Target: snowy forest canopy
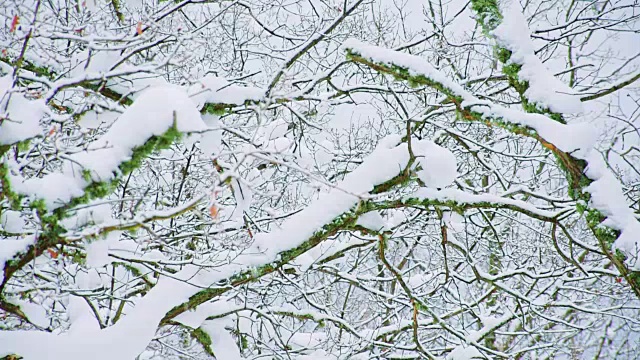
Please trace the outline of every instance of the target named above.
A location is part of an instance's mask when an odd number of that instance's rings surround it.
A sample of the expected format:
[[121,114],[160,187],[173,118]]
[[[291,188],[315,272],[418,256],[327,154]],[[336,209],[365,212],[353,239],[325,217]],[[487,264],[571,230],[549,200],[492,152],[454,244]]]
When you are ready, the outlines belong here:
[[343,0],[0,0],[0,299],[0,360],[252,359],[333,360],[342,359],[639,359],[640,349],[640,4],[637,0]]

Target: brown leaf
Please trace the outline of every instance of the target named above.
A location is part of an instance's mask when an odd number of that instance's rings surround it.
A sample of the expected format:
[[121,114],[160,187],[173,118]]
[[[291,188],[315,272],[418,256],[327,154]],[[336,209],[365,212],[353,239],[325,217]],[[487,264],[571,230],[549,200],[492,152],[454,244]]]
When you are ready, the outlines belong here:
[[13,18],[10,29],[10,33],[12,33],[16,30],[18,25],[19,25],[19,17],[16,13]]
[[216,205],[211,205],[209,209],[209,214],[213,219],[217,218],[219,211],[219,210]]
[[47,251],[51,257],[51,258],[56,259],[57,259],[59,254],[55,251],[51,249],[47,249]]

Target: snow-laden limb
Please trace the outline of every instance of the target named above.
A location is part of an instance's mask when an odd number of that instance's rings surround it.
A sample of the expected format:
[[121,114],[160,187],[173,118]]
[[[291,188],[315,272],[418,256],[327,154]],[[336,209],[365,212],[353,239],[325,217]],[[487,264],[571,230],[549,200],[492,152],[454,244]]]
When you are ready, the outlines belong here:
[[564,125],[556,122],[541,114],[527,113],[479,99],[457,83],[453,81],[421,57],[363,43],[354,39],[349,39],[344,43],[344,47],[353,60],[367,64],[379,71],[393,74],[408,81],[433,87],[445,93],[461,109],[467,109],[481,115],[486,119],[492,118],[503,122],[530,128],[545,140],[566,153],[585,149],[589,150],[596,138],[596,135],[588,124],[578,124]]
[[[602,214],[589,213],[592,217],[590,226],[596,227],[595,231],[601,230],[606,232],[607,228],[616,230],[620,234],[602,234],[603,237],[617,236],[612,245],[613,250],[620,249],[626,256],[625,262],[632,271],[640,271],[640,223],[636,217],[634,212],[627,204],[621,183],[607,166],[599,152],[594,149],[585,160],[588,164],[585,174],[589,179],[593,180],[584,190],[591,195],[589,204]],[[601,215],[607,217],[602,222]]]
[[[93,221],[89,223],[86,219],[87,216],[86,211],[79,211],[75,216],[68,219],[64,219],[62,224],[68,232],[63,235],[69,241],[75,241],[83,239],[107,234],[112,231],[123,231],[135,229],[143,225],[154,221],[170,219],[187,212],[191,210],[207,196],[201,195],[179,206],[167,209],[151,211],[138,214],[133,218],[125,220],[117,219],[113,219],[107,216],[100,216],[100,221],[95,221],[95,214]],[[92,211],[96,211],[94,207]]]
[[[353,209],[376,186],[392,179],[405,169],[409,161],[408,147],[405,143],[398,145],[399,136],[382,140],[375,150],[333,190],[316,200],[308,207],[288,219],[276,231],[256,235],[254,243],[247,249],[238,254],[231,263],[209,271],[190,264],[172,276],[161,276],[156,285],[141,299],[137,302],[134,309],[114,325],[102,330],[91,329],[80,333],[69,333],[58,335],[43,332],[25,331],[0,331],[0,356],[18,354],[26,360],[39,360],[45,357],[52,360],[91,359],[133,359],[147,347],[163,319],[175,317],[187,310],[194,308],[217,295],[215,284],[221,281],[244,283],[249,278],[274,271],[278,264],[287,262],[313,247],[343,227],[355,223],[360,213],[356,212],[349,217],[344,214]],[[34,348],[33,343],[42,344]]]
[[543,220],[550,221],[563,213],[563,210],[557,211],[552,211],[540,209],[533,205],[527,202],[491,194],[472,194],[455,189],[448,189],[438,190],[427,188],[421,188],[412,195],[412,197],[428,203],[432,201],[444,204],[448,204],[461,209],[468,207],[504,208],[524,213],[529,216]]
[[367,157],[363,163],[350,173],[333,189],[326,195],[322,196],[311,205],[290,219],[305,219],[301,221],[286,221],[278,230],[265,234],[256,234],[254,245],[259,251],[270,257],[275,257],[277,253],[296,247],[311,236],[324,225],[329,223],[354,206],[373,189],[375,185],[381,184],[391,179],[404,170],[409,161],[409,155],[406,143],[396,146],[399,136],[391,136],[381,140],[377,148]]
[[[572,191],[586,191],[590,193],[590,205],[610,220],[600,223],[600,219],[590,221],[590,227],[605,226],[618,234],[612,234],[612,242],[602,245],[625,251],[626,266],[618,262],[617,268],[630,282],[635,291],[640,295],[640,289],[628,274],[627,266],[635,270],[640,270],[639,254],[640,242],[640,227],[622,194],[621,185],[599,157],[598,151],[594,149],[597,133],[586,124],[563,124],[541,114],[524,112],[479,99],[456,83],[452,81],[421,57],[407,54],[376,46],[368,45],[356,40],[349,40],[343,45],[352,60],[365,64],[381,72],[388,73],[413,83],[434,87],[447,95],[464,118],[475,121],[488,121],[506,128],[516,133],[530,136],[537,139],[547,148],[553,151],[566,169]],[[584,171],[578,160],[586,161],[588,165],[586,175],[591,183],[587,188],[582,180]],[[601,189],[619,189],[605,191]],[[607,240],[600,237],[601,242]]]
[[[206,129],[198,111],[185,92],[175,86],[149,88],[119,117],[106,134],[89,145],[86,150],[69,156],[60,173],[52,173],[40,178],[23,179],[9,175],[15,192],[28,196],[34,200],[42,199],[50,211],[68,204],[73,199],[83,196],[87,187],[94,183],[111,181],[123,173],[127,173],[140,162],[150,149],[145,149],[145,144],[154,137],[161,137],[172,130],[179,133],[201,131]],[[170,141],[163,146],[171,145]]]
[[[582,110],[581,98],[569,95],[571,89],[556,78],[547,70],[535,54],[526,19],[514,2],[500,10],[495,2],[483,7],[477,5],[478,1],[474,1],[474,8],[482,21],[483,13],[498,13],[499,19],[492,24],[482,23],[483,26],[493,26],[492,35],[496,37],[497,43],[509,52],[496,49],[503,54],[501,61],[519,65],[517,78],[527,81],[522,88],[516,89],[523,96],[523,100],[533,102],[540,107],[549,109],[553,112],[550,116],[571,112],[578,112]],[[587,199],[597,212],[588,211],[587,220],[590,226],[603,245],[622,250],[625,255],[626,264],[633,270],[640,271],[640,223],[636,220],[633,210],[628,206],[621,185],[594,147],[594,138],[574,155],[587,163],[585,174],[591,183],[583,189],[591,195]],[[632,275],[627,276],[626,268],[617,267],[632,285],[639,297],[640,293],[638,279]],[[533,108],[524,106],[526,112],[538,112]],[[613,229],[615,233],[610,233],[606,228]],[[580,137],[584,134],[574,134],[575,137]],[[508,76],[514,76],[505,70]]]
[[535,54],[535,49],[531,40],[530,31],[527,25],[527,20],[522,13],[513,5],[504,10],[503,22],[491,33],[496,37],[498,44],[511,52],[509,62],[521,65],[517,75],[519,79],[527,82],[528,86],[523,95],[531,102],[542,108],[547,108],[553,112],[560,113],[577,113],[582,111],[583,107],[579,97],[572,95],[573,90],[552,74]]

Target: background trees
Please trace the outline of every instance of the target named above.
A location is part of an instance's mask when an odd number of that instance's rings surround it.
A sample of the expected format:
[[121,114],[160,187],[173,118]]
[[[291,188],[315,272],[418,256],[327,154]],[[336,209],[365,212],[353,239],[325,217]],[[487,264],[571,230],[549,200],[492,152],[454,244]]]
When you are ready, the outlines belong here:
[[639,351],[639,198],[638,3],[630,1],[535,1],[527,3],[382,1],[324,2],[196,1],[51,1],[3,1],[0,149],[1,213],[0,356],[18,355],[28,359],[278,358],[295,359],[441,358],[636,358]]

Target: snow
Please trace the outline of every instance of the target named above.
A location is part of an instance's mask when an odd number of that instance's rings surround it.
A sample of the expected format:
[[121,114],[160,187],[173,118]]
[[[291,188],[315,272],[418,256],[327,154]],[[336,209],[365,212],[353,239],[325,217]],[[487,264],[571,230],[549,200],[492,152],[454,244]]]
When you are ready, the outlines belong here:
[[241,105],[248,101],[260,101],[264,96],[264,90],[253,87],[245,87],[236,85],[231,83],[225,79],[211,75],[207,75],[187,89],[189,94],[200,109],[207,103],[218,104]]
[[460,345],[455,348],[446,356],[445,360],[464,360],[481,359],[486,357],[475,347],[473,346],[464,345]]
[[442,84],[454,94],[464,99],[461,106],[482,114],[487,117],[501,118],[505,121],[520,125],[527,126],[535,130],[546,140],[552,143],[562,151],[569,152],[581,149],[589,150],[598,135],[589,124],[577,124],[565,125],[550,119],[544,115],[527,113],[495,104],[488,101],[480,100],[457,83],[451,80],[425,60],[418,56],[402,53],[376,46],[365,44],[357,40],[350,39],[345,42],[344,47],[349,50],[375,62],[398,66],[407,69],[411,75],[422,75],[437,82]]
[[19,233],[23,231],[25,223],[21,216],[20,212],[11,210],[4,210],[0,215],[0,229],[4,229],[4,231],[11,233]]
[[62,224],[66,230],[71,230],[76,229],[89,224],[100,224],[106,222],[107,220],[111,220],[111,206],[107,203],[101,203],[98,201],[92,201],[82,208],[76,210],[74,214],[62,220]]
[[202,152],[207,155],[215,155],[219,154],[222,150],[222,132],[220,128],[219,116],[208,114],[203,115],[203,120],[208,127],[210,127],[208,131],[200,135],[200,147]]
[[79,296],[69,295],[67,309],[67,313],[71,326],[69,330],[69,334],[81,334],[86,331],[94,331],[99,330],[99,325],[90,307],[84,298]]
[[118,240],[119,240],[121,233],[120,231],[111,231],[102,239],[90,240],[88,244],[85,245],[86,253],[86,267],[93,268],[102,267],[111,263],[111,259],[109,257],[109,250],[115,247]]
[[230,184],[233,191],[233,194],[236,201],[236,207],[231,215],[231,219],[236,220],[242,219],[243,215],[249,211],[252,200],[253,193],[250,187],[247,186],[238,180],[234,179]]
[[120,59],[120,51],[106,51],[84,50],[77,53],[72,57],[71,62],[74,64],[69,74],[69,77],[80,77],[87,73],[96,73],[109,71]]
[[532,102],[542,107],[558,113],[577,113],[583,110],[582,104],[578,96],[571,95],[574,91],[552,74],[535,54],[535,49],[531,40],[531,34],[527,24],[527,20],[514,4],[502,10],[503,16],[502,23],[492,32],[499,44],[512,52],[510,62],[520,64],[521,68],[518,74],[519,79],[529,82],[529,86],[524,95]]
[[273,140],[270,140],[266,145],[264,149],[271,152],[278,153],[283,153],[292,148],[294,144],[293,140],[289,139],[285,137],[281,137]]
[[15,191],[22,194],[30,196],[34,199],[44,199],[46,207],[52,210],[68,202],[75,197],[79,197],[83,195],[83,187],[88,184],[62,173],[52,173],[40,178],[22,179],[16,176],[10,175],[10,179]]
[[[459,85],[451,80],[420,57],[366,44],[356,40],[350,39],[344,43],[344,48],[374,62],[399,66],[407,69],[411,75],[422,75],[443,85],[453,94],[463,99],[461,106],[481,114],[486,117],[501,119],[506,122],[532,128],[544,139],[563,151],[570,153],[577,158],[587,161],[588,165],[586,176],[594,182],[584,190],[591,194],[591,206],[608,216],[603,224],[621,232],[612,247],[624,250],[627,257],[626,264],[635,270],[640,270],[640,225],[629,208],[622,192],[622,186],[605,164],[598,152],[594,147],[598,135],[594,128],[587,123],[571,124],[562,124],[541,114],[526,113],[516,109],[508,108],[478,99]],[[536,76],[545,77],[543,71],[539,68]],[[430,192],[426,196],[440,196],[439,194]],[[420,194],[424,196],[428,189],[422,189]],[[528,205],[520,204],[520,207]]]
[[106,127],[111,125],[115,121],[119,115],[116,111],[108,111],[98,112],[94,110],[90,110],[85,113],[81,118],[78,123],[81,126],[86,129],[96,129],[102,126]]
[[442,221],[447,224],[449,230],[452,230],[457,232],[461,232],[465,230],[464,217],[456,212],[450,211],[443,212]]
[[[341,251],[351,246],[363,245],[367,242],[355,237],[350,238],[347,242],[339,237],[334,239],[329,239],[321,243],[315,247],[297,257],[291,264],[300,268],[300,271],[307,271],[313,264]],[[377,231],[380,229],[371,229]]]
[[286,134],[289,130],[289,124],[282,119],[276,119],[265,125],[260,128],[259,132],[260,136],[267,140],[273,140],[279,138],[285,137]]
[[[303,175],[292,178],[279,165],[273,179],[264,175],[266,186],[271,186],[269,190],[280,189],[280,182],[291,181],[291,186],[287,188],[286,182],[281,194],[283,199],[280,203],[265,201],[260,186],[265,185],[257,181],[253,182],[254,173],[260,173],[254,168],[248,176],[244,175],[250,167],[257,165],[246,160],[250,157],[243,158],[238,162],[238,169],[234,169],[232,185],[237,206],[235,213],[241,215],[248,210],[259,213],[269,206],[269,214],[274,216],[266,221],[253,218],[253,213],[246,214],[251,219],[251,231],[256,235],[253,245],[244,242],[251,242],[250,236],[240,229],[241,223],[219,226],[227,218],[214,221],[181,217],[175,221],[194,229],[194,237],[204,233],[213,241],[209,252],[179,261],[186,258],[180,253],[173,253],[168,246],[163,251],[169,251],[162,268],[173,271],[161,272],[150,281],[157,285],[144,295],[137,295],[127,299],[126,309],[120,321],[114,326],[101,330],[88,303],[83,298],[71,295],[67,309],[72,328],[65,333],[64,322],[56,328],[53,334],[19,331],[18,334],[0,332],[0,359],[6,353],[17,351],[27,359],[64,359],[97,358],[97,359],[134,359],[142,351],[140,358],[164,358],[159,350],[157,353],[148,350],[162,348],[164,344],[153,342],[147,347],[150,340],[157,336],[161,342],[165,339],[170,341],[181,340],[176,338],[174,325],[163,328],[159,333],[156,333],[160,320],[167,311],[195,294],[207,289],[216,289],[217,286],[225,286],[218,281],[278,259],[279,250],[289,249],[304,242],[324,225],[346,211],[355,210],[360,200],[369,198],[372,186],[398,174],[407,165],[408,151],[406,144],[399,144],[401,135],[384,138],[370,157],[366,158],[360,167],[356,165],[361,162],[360,146],[347,148],[339,137],[347,134],[350,129],[341,129],[335,132],[335,137],[312,139],[308,148],[301,148],[307,151],[304,156],[310,159],[315,155],[317,163],[309,162],[310,169],[314,166],[328,164],[328,170],[318,177],[324,179],[324,175],[338,172],[342,176],[342,170],[351,171],[355,166],[356,170],[328,192],[316,195],[314,192],[313,198],[319,196],[318,201],[304,202],[309,207],[294,215],[293,213],[299,211],[300,205],[290,203],[299,199],[298,196],[306,197],[306,192],[311,187],[301,186],[301,190],[297,186],[307,177],[315,176],[314,170],[304,173],[295,168],[293,173],[300,172]],[[313,321],[298,328],[298,320],[286,321],[276,326],[282,325],[282,333],[279,328],[272,332],[269,319],[259,319],[258,322],[241,315],[238,315],[242,320],[252,320],[254,328],[259,328],[258,338],[248,338],[250,342],[259,341],[258,346],[268,350],[273,345],[268,342],[277,341],[276,347],[291,343],[305,347],[324,347],[325,350],[341,353],[341,358],[369,358],[384,355],[376,349],[381,343],[372,337],[386,330],[390,335],[383,338],[397,340],[397,352],[392,351],[385,354],[392,357],[410,357],[413,352],[414,356],[421,356],[414,350],[401,350],[410,347],[415,350],[410,337],[410,329],[396,332],[394,330],[400,330],[399,326],[412,326],[410,317],[398,315],[387,322],[392,323],[398,321],[398,325],[380,327],[375,313],[367,306],[358,307],[358,301],[355,301],[356,309],[350,306],[348,316],[353,321],[359,333],[366,334],[358,341],[358,335],[354,335],[355,342],[346,335],[340,338],[337,333],[337,327],[341,331],[349,328],[332,325],[314,330]],[[130,158],[132,146],[140,144],[140,138],[130,142],[122,141],[121,137],[152,133],[147,128],[157,125],[151,122],[156,121],[141,116],[141,119],[130,116],[133,126],[121,127],[119,134],[112,134],[112,143],[102,142],[103,138],[92,144],[85,151],[67,158],[61,173],[47,175],[46,179],[23,179],[14,175],[15,181],[24,191],[46,192],[46,198],[49,209],[82,194],[87,183],[77,175],[84,168],[90,170],[93,179],[111,179],[116,176],[122,159]],[[203,132],[193,136],[194,145],[198,139],[205,157],[193,162],[191,166],[202,166],[206,168],[202,171],[188,170],[196,178],[185,187],[185,197],[198,196],[198,192],[208,192],[204,188],[217,178],[206,171],[210,169],[211,161],[205,156],[224,157],[241,153],[237,144],[241,142],[233,136],[225,138],[224,150],[222,145],[222,131],[235,131],[233,127],[249,132],[255,129],[254,117],[261,127],[253,140],[257,148],[250,149],[256,152],[291,152],[293,135],[288,133],[286,121],[280,119],[271,122],[247,111],[224,117],[222,121],[216,115],[202,115],[206,127],[200,126]],[[162,235],[158,238],[143,232],[131,235],[136,240],[123,240],[121,243],[112,239],[118,239],[119,233],[111,232],[106,239],[100,239],[84,244],[82,241],[87,234],[95,233],[106,224],[141,223],[153,213],[144,209],[148,209],[146,200],[134,214],[122,220],[111,219],[110,211],[103,212],[94,206],[78,211],[72,218],[65,219],[63,225],[69,232],[67,235],[76,237],[69,242],[73,242],[83,250],[86,250],[88,267],[101,267],[111,261],[109,255],[116,255],[125,259],[159,259],[163,254],[156,250],[152,252],[147,249],[146,241],[156,241],[159,243],[172,241]],[[417,165],[422,169],[416,171],[419,178],[428,187],[415,194],[425,199],[451,200],[462,203],[490,202],[494,209],[496,205],[516,206],[541,216],[557,216],[561,211],[544,211],[532,204],[541,202],[531,200],[528,203],[508,198],[505,194],[479,196],[450,188],[452,183],[458,175],[456,159],[452,152],[430,141],[412,140],[413,152],[418,156]],[[461,94],[465,104],[487,116],[499,117],[513,123],[523,124],[535,129],[544,139],[557,144],[561,148],[583,157],[600,155],[592,150],[595,136],[587,124],[566,126],[549,122],[545,115],[525,114],[521,111],[503,107],[479,99],[462,87],[448,80],[448,77],[443,76],[443,83]],[[615,176],[607,170],[606,164],[600,164],[597,159],[589,159],[590,166],[587,172],[591,178],[598,180],[588,189],[592,195],[592,205],[602,210],[608,217],[606,225],[623,229],[615,245],[628,253],[633,252],[633,247],[637,247],[638,222],[629,218],[629,208],[625,205],[625,196]],[[209,334],[213,342],[212,347],[218,359],[241,359],[239,348],[236,346],[238,339],[235,339],[227,329],[230,329],[228,319],[214,320],[205,320],[211,316],[223,313],[227,305],[223,301],[207,302],[172,319],[193,328],[200,327]],[[187,90],[187,99],[195,104],[196,111],[210,101],[239,105],[261,100],[272,105],[274,116],[285,116],[287,109],[278,109],[277,104],[264,99],[265,90],[239,86],[234,83],[217,77],[207,77]],[[568,94],[570,90],[550,74],[538,58],[530,58],[531,53],[524,51],[529,44],[524,44],[521,50],[514,51],[513,61],[523,61],[524,65],[520,75],[523,79],[532,78],[530,81],[532,85],[526,95],[542,107],[546,101],[555,102],[549,108],[555,109],[572,110],[569,101],[562,102],[554,94],[560,94],[576,100]],[[373,240],[365,235],[350,236],[349,234],[340,234],[325,241],[294,260],[294,266],[299,265],[305,268],[325,257],[354,244],[366,244]],[[357,220],[357,224],[369,229],[384,230],[408,220],[405,214],[411,213],[410,209],[386,211],[384,219],[379,211],[362,214]],[[419,285],[429,281],[437,284],[439,271],[444,270],[436,268],[436,271],[427,272],[426,269],[412,268],[420,262],[429,265],[436,260],[437,254],[415,254],[407,267],[407,275],[425,270],[429,275],[419,273],[407,281],[410,285]],[[455,289],[452,294],[459,295],[460,301],[451,305],[450,302],[436,304],[436,311],[450,314],[450,317],[444,317],[446,324],[457,329],[461,326],[455,311],[459,305],[464,307],[469,297],[478,300],[481,294],[463,286],[457,293]],[[462,359],[476,355],[486,357],[477,351],[471,341],[466,342],[464,337],[451,341],[448,338],[442,338],[445,345],[438,348],[440,352],[453,350],[447,358]],[[91,111],[80,121],[81,126],[89,129],[105,128],[126,118],[127,112],[121,115],[119,112],[100,113]],[[296,284],[282,286],[300,285],[299,292],[308,292],[317,299],[323,298],[320,296],[325,291],[325,285],[332,287],[333,284],[324,282],[325,277],[314,278],[315,272],[304,274],[305,284]],[[110,272],[104,269],[89,269],[88,272],[82,270],[75,279],[76,284],[104,284],[108,290]],[[0,258],[10,258],[35,241],[35,237],[26,237],[23,244],[18,244],[22,239],[19,238],[0,239]],[[334,123],[351,124],[348,119],[352,112],[354,116],[364,118],[366,117],[362,111],[367,106],[373,110],[372,118],[380,115],[375,111],[378,104],[373,100],[367,104],[368,96],[358,108],[351,106],[353,110],[348,114],[338,110],[339,106],[331,107],[337,113]],[[63,268],[62,262],[69,259],[61,256],[58,261],[48,261],[44,255],[33,262],[40,262],[33,272],[58,265],[51,270],[65,271],[62,280],[72,277],[76,268]],[[313,348],[301,351],[288,351],[293,359],[338,359],[323,350]],[[291,74],[283,76],[282,85],[278,89],[287,89],[290,82],[295,82],[299,76],[301,79],[305,71],[313,71],[314,66],[325,66],[322,63],[312,64],[308,69],[304,65],[292,68]],[[349,271],[350,278],[336,278],[335,289],[344,289],[341,285],[348,284],[348,279],[353,279],[354,284],[357,281],[360,286],[366,287],[365,275],[359,270]],[[22,229],[22,225],[15,225],[16,222],[24,223],[18,214],[1,213],[0,222],[6,230],[12,227]],[[361,127],[370,137],[378,132],[394,131],[394,122],[382,118],[385,126],[378,128],[377,126]],[[443,221],[451,225],[449,229],[462,231],[464,225],[456,213],[444,213]],[[310,136],[304,124],[294,130],[296,137],[295,149],[298,150]],[[232,206],[220,212],[228,216],[232,209],[233,200],[228,191],[222,191],[218,199],[224,206]],[[420,327],[428,331],[441,326],[428,316],[420,316]],[[423,64],[414,58],[403,59],[414,68],[423,68],[439,76],[434,68]],[[398,309],[405,305],[401,298],[399,302],[392,299],[392,294],[387,294],[382,291],[377,296],[378,301],[388,299],[389,304],[398,305]],[[167,66],[166,74],[171,81],[179,81],[188,77],[181,77],[181,71],[173,72],[173,63]],[[127,211],[137,202],[128,200],[128,196],[135,196],[138,192],[139,178],[132,185],[134,191],[122,196],[127,198],[125,205]],[[305,108],[317,105],[313,101],[294,101],[287,104],[295,109]],[[46,316],[38,315],[35,307],[27,311],[29,317],[36,322],[46,324]],[[347,272],[345,263],[351,255],[333,261],[325,266],[335,266]],[[162,108],[172,106],[174,95],[169,97],[169,102],[165,98],[153,102],[153,106]],[[422,17],[420,2],[409,2],[407,6],[413,8],[414,19]],[[28,130],[34,132],[30,135],[19,134],[20,131],[28,129],[25,127],[16,133],[22,137],[38,136],[45,127],[39,128],[38,123]],[[155,231],[161,229],[160,233],[165,233],[169,221],[158,221],[149,228]],[[326,111],[319,111],[317,119],[310,118],[310,121],[318,121],[315,124],[328,132],[323,122]],[[321,43],[317,49],[327,47],[339,40],[344,31],[339,29],[338,37]],[[277,292],[272,296],[278,300],[282,297],[285,301],[293,298],[290,291]],[[134,107],[147,101],[147,91],[135,96]],[[295,165],[303,156],[275,156]],[[174,275],[173,270],[180,267],[166,264],[182,264],[192,261],[196,266],[185,266],[184,270]],[[167,23],[173,23],[173,20],[151,23],[160,33],[170,29],[162,29]],[[353,141],[366,148],[370,143],[369,137],[365,136],[364,143],[360,143],[359,134],[354,133]],[[498,323],[492,319],[480,318],[486,330]],[[336,79],[343,70],[337,71],[331,77],[331,85],[340,86],[340,79]],[[263,73],[254,76],[264,78],[268,76],[268,69],[273,69],[272,63],[265,68],[259,68]],[[124,283],[116,275],[117,287],[128,287],[136,282]],[[89,69],[94,72],[103,72],[105,69],[97,62],[90,66],[97,66]],[[163,193],[163,190],[150,192],[158,194],[158,198],[169,199],[171,194]],[[201,61],[206,64],[208,62],[215,70],[224,73],[229,70],[216,68],[217,62]],[[74,88],[67,92],[83,101],[82,92],[76,92]],[[340,293],[329,292],[327,301],[333,302]],[[177,38],[179,47],[188,43],[181,42],[191,40],[187,36]],[[252,189],[246,189],[249,185],[255,185],[255,193],[248,196],[241,196]],[[230,242],[232,250],[220,251],[219,242],[225,242],[225,250]],[[321,100],[318,106],[333,106],[333,101]],[[166,112],[159,111],[158,121],[165,123]],[[238,296],[238,305],[244,300],[242,292],[230,291]],[[331,313],[334,308],[318,309],[318,314]],[[182,159],[179,150],[171,161],[176,163]],[[273,174],[276,166],[270,166],[262,174]],[[548,93],[542,93],[543,80],[553,86],[546,86]],[[407,26],[414,26],[421,31],[423,26],[412,21]],[[268,280],[256,283],[268,290]],[[373,47],[371,55],[386,54]],[[274,307],[264,307],[265,314],[273,313]],[[180,55],[171,58],[172,62],[179,63],[182,59]],[[544,72],[546,77],[537,78],[533,72]],[[65,288],[64,292],[73,291],[73,280],[64,286],[70,285],[71,289]],[[376,195],[375,199],[388,199],[387,194]],[[383,42],[395,37],[386,36],[376,40]],[[242,252],[235,250],[237,246],[249,246]],[[482,305],[475,306],[474,313],[482,312]],[[118,78],[123,84],[128,84],[128,77]],[[462,284],[461,278],[452,278],[451,282]],[[500,148],[504,143],[491,144],[486,146]],[[150,112],[146,110],[137,111],[138,116],[144,115]],[[476,338],[481,329],[469,335],[470,338]],[[11,132],[5,132],[5,128],[0,128],[0,137]],[[142,129],[135,126],[135,122],[143,121]],[[249,41],[247,51],[257,46]],[[448,37],[446,32],[447,41],[455,42],[458,38]],[[282,40],[277,43],[268,43],[276,47],[282,46]],[[462,7],[449,5],[448,13],[451,9],[461,9]],[[120,298],[119,290],[109,296]],[[252,71],[241,68],[242,74],[249,74]],[[509,299],[504,305],[505,312],[513,309],[508,309]],[[193,16],[188,6],[185,7],[188,16]],[[460,167],[461,172],[470,171],[465,166]],[[56,303],[57,315],[63,311]],[[186,68],[192,65],[192,59],[185,63]],[[293,98],[283,94],[285,101],[292,100]],[[461,268],[460,276],[470,271]],[[357,82],[361,77],[355,76],[350,81]],[[360,351],[367,353],[359,356],[352,354]],[[207,17],[210,12],[197,10]],[[246,67],[256,67],[257,60]],[[367,278],[376,281],[375,273]],[[138,58],[145,62],[145,55],[141,54]],[[366,261],[362,270],[369,271]],[[128,23],[134,28],[137,20]],[[165,68],[155,72],[165,74]],[[289,336],[288,329],[297,332]],[[188,351],[201,349],[197,345]],[[309,93],[309,99],[316,95],[314,92]],[[304,307],[305,298],[298,302]],[[325,304],[320,300],[318,307],[321,308]],[[238,319],[238,331],[246,332],[240,327]],[[181,241],[175,244],[180,247],[184,245]],[[106,300],[101,300],[103,311]],[[376,296],[367,298],[376,302]],[[12,285],[22,279],[12,280]],[[184,236],[191,236],[186,229]],[[263,335],[263,323],[267,324]],[[4,243],[16,242],[15,246]],[[309,56],[318,56],[312,51]],[[361,128],[357,125],[352,128],[355,130]],[[244,182],[238,177],[243,174]],[[200,18],[193,18],[199,24]],[[154,35],[151,32],[142,37]],[[404,231],[405,225],[397,231]],[[524,230],[524,236],[531,232]],[[369,248],[374,249],[375,241]],[[102,5],[107,6],[109,4],[102,1]],[[66,152],[65,145],[60,150]],[[210,228],[216,232],[209,234]],[[466,1],[463,5],[469,10]],[[94,287],[81,285],[81,288]],[[160,189],[169,189],[169,187],[159,187]],[[503,227],[497,229],[500,232],[504,230]],[[416,105],[410,100],[410,106]],[[79,148],[67,152],[73,153]],[[406,227],[416,226],[410,223]],[[312,295],[311,291],[320,291]],[[466,19],[474,24],[473,19]],[[144,268],[139,264],[134,267]],[[432,345],[425,343],[425,348]],[[296,29],[312,31],[312,29]],[[46,139],[53,143],[54,139]],[[29,217],[30,225],[34,225]],[[254,297],[248,301],[256,301]],[[455,336],[459,331],[452,332]],[[325,188],[328,183],[322,183]],[[184,97],[185,90],[180,96]],[[109,80],[110,87],[113,80]],[[285,215],[281,213],[291,211]],[[405,234],[398,234],[399,238]],[[87,131],[86,134],[95,134]],[[194,211],[195,216],[200,214]],[[447,330],[440,331],[446,334]],[[396,57],[389,55],[390,59]],[[400,191],[404,194],[406,189]],[[253,194],[254,202],[251,204]],[[171,333],[168,338],[164,336]]]
[[235,309],[235,306],[230,302],[224,299],[223,299],[203,304],[192,310],[183,313],[177,316],[174,320],[184,325],[195,329],[202,325],[208,317],[220,315]]
[[507,198],[491,194],[473,194],[455,189],[445,189],[439,190],[428,188],[421,188],[414,193],[412,197],[423,199],[434,200],[443,202],[450,201],[454,201],[460,204],[468,204],[489,203],[500,206],[503,205],[516,207],[537,215],[548,218],[552,218],[558,215],[559,212],[557,212],[539,209],[530,203],[524,201]]
[[588,165],[586,170],[586,174],[590,179],[594,180],[585,190],[591,194],[591,205],[603,213],[608,218],[601,224],[622,232],[613,244],[613,248],[622,250],[627,257],[625,262],[634,270],[640,271],[640,222],[636,219],[634,211],[627,206],[626,199],[620,183],[609,169],[599,153],[594,150],[587,159]]
[[412,149],[422,170],[417,171],[417,175],[422,182],[428,187],[435,188],[443,188],[451,184],[457,176],[457,164],[455,156],[447,149],[440,146],[429,140],[423,140],[412,142]]
[[52,173],[40,178],[34,178],[23,180],[13,177],[12,183],[17,192],[30,196],[35,199],[43,199],[50,210],[60,207],[72,199],[83,195],[85,187],[90,184],[83,177],[83,171],[89,171],[91,181],[108,181],[116,177],[119,172],[119,165],[131,158],[134,148],[144,144],[152,136],[161,135],[175,124],[178,131],[185,132],[201,131],[207,129],[195,105],[182,89],[171,86],[152,87],[143,92],[135,101],[113,124],[103,136],[89,145],[86,150],[69,156],[69,160],[64,163],[62,173]]
[[424,59],[418,56],[407,54],[376,46],[366,44],[354,39],[348,39],[342,47],[376,63],[392,64],[407,69],[412,76],[422,75],[443,85],[453,94],[463,99],[461,106],[482,114],[487,117],[500,118],[507,122],[530,127],[546,140],[565,152],[570,152],[582,149],[590,150],[597,136],[590,124],[577,124],[565,125],[557,122],[541,114],[528,113],[498,105],[488,101],[480,100],[457,83],[451,80],[444,74],[435,68]]
[[13,259],[16,255],[22,252],[26,251],[29,246],[35,244],[36,238],[34,235],[29,235],[24,237],[7,237],[0,239],[0,284],[4,279],[4,268],[6,261]]
[[318,349],[307,355],[301,355],[296,357],[295,359],[298,360],[336,360],[339,358],[338,357],[329,353],[321,349]]
[[11,144],[37,136],[41,133],[39,121],[47,112],[46,106],[42,100],[29,100],[20,93],[16,92],[11,92],[13,84],[13,77],[8,74],[0,78],[0,145]]
[[217,320],[208,321],[203,324],[202,328],[209,336],[211,340],[211,347],[217,359],[234,360],[241,360],[242,358],[240,351],[232,335],[223,327],[226,323],[225,319],[215,319]]
[[375,231],[383,231],[388,229],[384,220],[378,211],[372,211],[364,214],[358,217],[356,224],[368,229]]
[[46,328],[49,324],[49,320],[47,316],[47,312],[43,306],[32,302],[28,302],[17,298],[11,298],[9,302],[20,307],[20,310],[26,315],[30,322],[40,327]]

